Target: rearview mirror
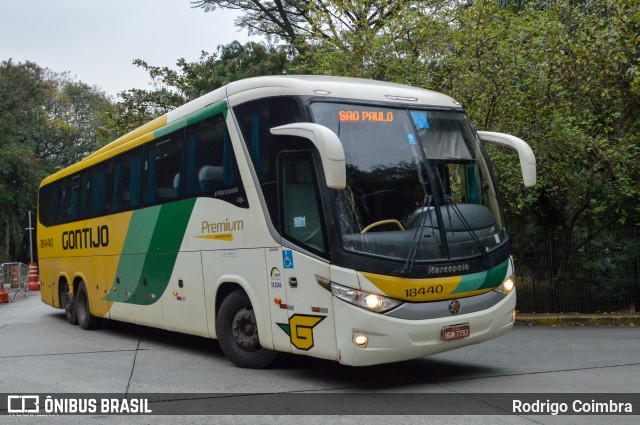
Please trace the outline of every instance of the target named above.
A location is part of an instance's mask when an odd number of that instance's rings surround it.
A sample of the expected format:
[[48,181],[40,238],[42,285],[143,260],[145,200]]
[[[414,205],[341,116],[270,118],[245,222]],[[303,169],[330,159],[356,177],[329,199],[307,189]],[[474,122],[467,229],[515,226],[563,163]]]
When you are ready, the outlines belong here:
[[346,169],[344,149],[341,142],[336,134],[331,130],[323,125],[312,123],[294,123],[272,128],[271,127],[270,132],[275,135],[296,136],[305,138],[311,141],[319,151],[324,171],[327,187],[334,189],[344,189],[346,186]]
[[536,183],[536,158],[530,146],[524,141],[514,136],[508,134],[483,131],[478,131],[478,134],[481,140],[485,143],[492,144],[508,148],[514,150],[518,153],[520,162],[523,179],[525,187],[533,187]]

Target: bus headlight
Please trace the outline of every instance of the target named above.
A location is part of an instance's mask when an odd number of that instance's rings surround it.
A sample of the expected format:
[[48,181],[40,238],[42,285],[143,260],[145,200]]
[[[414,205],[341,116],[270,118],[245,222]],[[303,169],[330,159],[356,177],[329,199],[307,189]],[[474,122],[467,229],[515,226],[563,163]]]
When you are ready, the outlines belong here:
[[511,292],[512,292],[515,287],[515,278],[514,276],[510,276],[510,277],[504,280],[500,286],[496,287],[493,291],[499,293],[503,295],[507,295]]
[[331,282],[331,291],[334,296],[347,302],[374,312],[381,313],[388,311],[402,304],[401,301],[376,294],[366,292],[342,286],[335,283]]

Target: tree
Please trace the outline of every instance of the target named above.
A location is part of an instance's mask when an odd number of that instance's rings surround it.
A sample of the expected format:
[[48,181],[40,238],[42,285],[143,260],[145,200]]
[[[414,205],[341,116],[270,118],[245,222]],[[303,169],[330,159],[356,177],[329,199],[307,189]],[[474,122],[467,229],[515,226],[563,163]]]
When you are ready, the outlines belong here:
[[244,12],[235,22],[239,27],[247,29],[249,33],[264,36],[271,41],[283,41],[294,47],[298,53],[304,53],[319,40],[333,44],[345,52],[349,51],[350,43],[353,39],[346,37],[347,34],[383,33],[393,20],[418,9],[423,9],[430,3],[421,0],[409,2],[402,0],[388,0],[384,1],[368,0],[317,0],[313,1],[301,0],[198,0],[193,2],[195,8],[202,8],[206,12],[214,11],[218,8],[237,10]]
[[[637,87],[639,53],[636,49],[640,19],[638,3],[627,0],[595,1],[583,4],[561,0],[553,3],[554,7],[541,8],[534,3],[519,11],[498,7],[497,3],[485,2],[455,11],[455,20],[465,31],[451,31],[451,47],[441,61],[435,81],[451,90],[483,129],[510,132],[526,139],[538,154],[539,178],[538,191],[527,194],[519,190],[515,182],[505,185],[506,199],[510,200],[510,215],[517,219],[534,206],[540,223],[561,228],[568,240],[575,239],[576,246],[586,243],[606,227],[632,218],[637,221],[640,194],[638,162],[639,158],[640,93]],[[497,166],[507,169],[507,165],[505,156],[498,158]]]
[[[301,53],[304,63],[294,68],[302,72],[372,78],[434,89],[451,95],[462,103],[467,112],[480,129],[505,132],[520,136],[532,145],[538,160],[538,184],[534,190],[523,190],[516,157],[508,152],[489,148],[498,175],[514,241],[527,241],[543,227],[552,229],[569,254],[554,270],[559,278],[585,248],[607,245],[619,227],[640,222],[640,3],[634,0],[483,0],[472,2],[457,0],[407,2],[356,0],[313,1],[201,0],[194,3],[208,11],[218,7],[240,9],[239,25],[253,32],[290,43]],[[533,249],[543,253],[547,247],[537,245]]]
[[154,90],[143,90],[135,89],[120,93],[121,101],[115,104],[107,113],[107,123],[103,136],[114,139],[167,112],[187,102],[236,80],[261,75],[276,75],[286,73],[290,66],[292,59],[291,52],[286,48],[251,42],[244,44],[235,41],[227,45],[220,45],[215,53],[203,52],[197,62],[188,62],[182,58],[177,61],[178,71],[167,67],[152,66],[139,58],[133,63],[148,72],[154,86]]
[[0,260],[6,260],[20,255],[27,211],[35,211],[37,188],[43,177],[57,169],[75,162],[105,142],[97,136],[97,129],[101,124],[101,115],[110,103],[107,97],[95,88],[69,78],[68,74],[57,74],[32,62],[18,63],[8,60],[0,63],[0,164]]
[[[520,7],[501,7],[495,2],[478,2],[469,7],[451,10],[449,21],[455,23],[447,35],[450,42],[431,74],[431,81],[457,98],[481,129],[507,132],[521,137],[532,145],[538,160],[538,184],[534,190],[523,191],[519,183],[517,158],[499,150],[490,151],[498,175],[516,249],[521,252],[537,252],[526,266],[537,276],[550,276],[557,294],[576,281],[575,270],[609,269],[608,273],[588,273],[592,287],[612,289],[610,285],[601,285],[602,278],[611,279],[611,270],[619,272],[613,281],[621,294],[629,280],[624,267],[615,268],[604,263],[611,256],[601,256],[603,263],[597,266],[585,263],[584,250],[611,245],[621,227],[640,223],[640,92],[638,88],[640,53],[637,49],[640,30],[640,4],[627,0],[586,2],[558,0],[550,2],[526,2]],[[536,261],[548,247],[530,241],[546,241],[564,253],[552,265]],[[546,228],[552,228],[552,240],[538,238],[541,231],[546,235]],[[587,279],[578,290],[587,291]]]

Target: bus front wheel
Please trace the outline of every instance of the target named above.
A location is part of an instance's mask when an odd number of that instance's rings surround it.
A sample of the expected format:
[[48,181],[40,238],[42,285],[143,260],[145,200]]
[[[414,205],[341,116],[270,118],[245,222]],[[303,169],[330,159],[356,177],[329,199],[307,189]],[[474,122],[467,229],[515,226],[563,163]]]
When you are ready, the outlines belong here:
[[241,290],[236,290],[227,296],[223,301],[217,314],[216,327],[217,336],[222,350],[226,357],[238,367],[259,369],[268,367],[276,358],[277,352],[263,348],[259,345],[258,329],[255,314],[250,301],[245,292]]
[[101,318],[91,315],[88,294],[84,282],[79,283],[76,298],[76,313],[79,326],[84,330],[94,329],[99,326]]

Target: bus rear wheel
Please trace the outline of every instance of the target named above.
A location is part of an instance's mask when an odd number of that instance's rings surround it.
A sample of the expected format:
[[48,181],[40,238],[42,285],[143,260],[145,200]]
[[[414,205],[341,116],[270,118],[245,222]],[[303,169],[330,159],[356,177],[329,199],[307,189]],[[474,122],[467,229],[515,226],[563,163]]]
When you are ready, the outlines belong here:
[[227,296],[223,301],[217,314],[216,327],[217,336],[222,350],[226,357],[239,367],[256,369],[265,368],[272,364],[278,354],[274,351],[261,347],[259,343],[258,330],[255,314],[250,301],[245,292],[241,290],[236,290]]
[[70,293],[68,284],[64,280],[61,284],[60,293],[61,304],[65,311],[65,316],[68,322],[73,325],[77,325],[78,323],[74,299],[74,295]]
[[84,330],[94,329],[98,327],[100,323],[100,318],[91,315],[88,294],[84,282],[79,283],[76,298],[75,308],[79,326]]

